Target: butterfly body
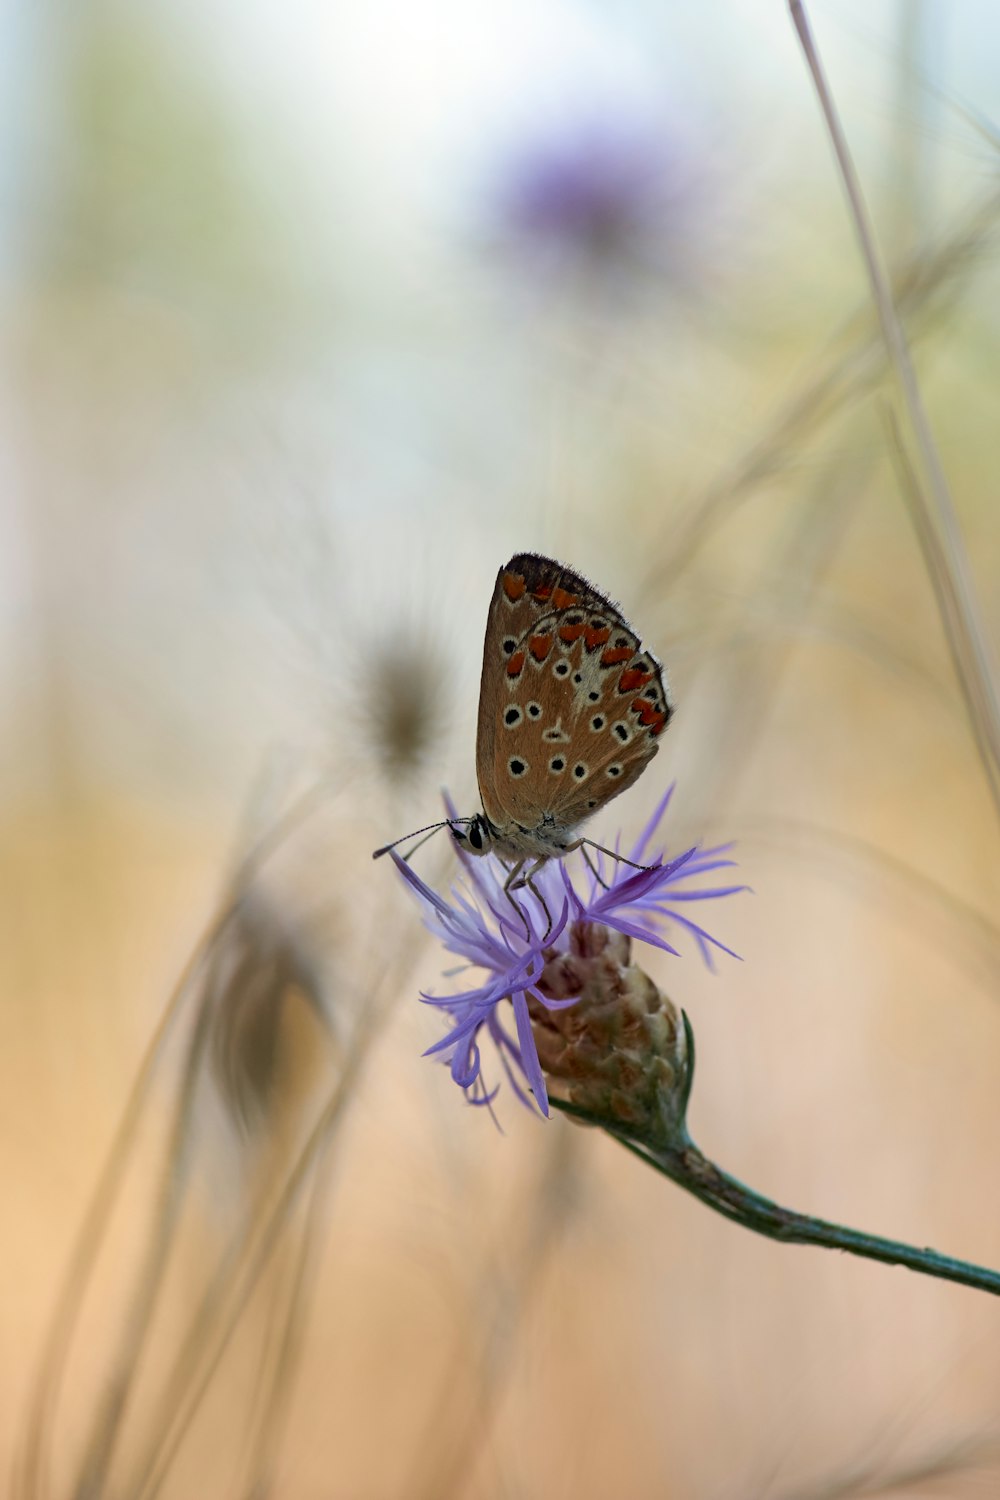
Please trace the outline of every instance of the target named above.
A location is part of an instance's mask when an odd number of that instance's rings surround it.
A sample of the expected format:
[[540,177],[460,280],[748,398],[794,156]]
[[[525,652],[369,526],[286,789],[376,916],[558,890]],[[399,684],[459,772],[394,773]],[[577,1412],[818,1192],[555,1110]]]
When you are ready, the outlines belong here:
[[658,751],[658,739],[674,709],[659,662],[643,645],[617,607],[576,572],[550,559],[529,553],[515,555],[498,573],[486,626],[476,749],[477,774],[483,810],[464,827],[453,822],[452,831],[463,848],[473,853],[493,852],[519,866],[529,858],[537,864],[578,847],[580,825],[605,804],[633,784]]
[[496,853],[504,861],[521,861],[530,856],[539,861],[563,855],[576,846],[575,828],[560,826],[551,812],[547,811],[542,814],[542,821],[533,828],[515,824],[500,826],[494,824],[483,814],[476,815],[465,825],[456,823],[451,825],[454,836],[467,851],[476,854]]

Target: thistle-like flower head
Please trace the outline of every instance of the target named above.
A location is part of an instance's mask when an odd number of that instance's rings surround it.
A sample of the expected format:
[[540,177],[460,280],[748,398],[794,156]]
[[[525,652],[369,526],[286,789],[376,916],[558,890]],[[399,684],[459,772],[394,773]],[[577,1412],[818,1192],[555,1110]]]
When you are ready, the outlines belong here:
[[532,129],[512,146],[499,181],[497,225],[513,252],[544,274],[581,268],[626,286],[643,267],[680,271],[687,261],[686,248],[699,229],[699,185],[704,164],[696,161],[681,133],[624,100],[595,102],[580,105]]
[[392,853],[398,870],[422,903],[425,925],[467,966],[480,971],[478,984],[447,996],[422,994],[422,1000],[447,1014],[449,1031],[427,1051],[448,1061],[453,1078],[472,1103],[491,1106],[500,1086],[488,1087],[483,1077],[481,1035],[491,1039],[506,1078],[521,1101],[548,1115],[548,1097],[535,1033],[543,1012],[554,1013],[576,1005],[585,985],[581,973],[579,990],[566,978],[576,971],[566,958],[581,951],[581,934],[606,929],[678,956],[678,949],[666,938],[691,939],[710,968],[714,949],[737,956],[689,915],[689,903],[722,898],[746,887],[705,879],[733,866],[727,846],[693,847],[673,858],[648,854],[673,793],[669,788],[625,861],[598,855],[592,870],[583,860],[572,874],[567,861],[550,861],[532,876],[532,886],[505,890],[508,871],[496,856],[474,860],[463,856],[464,878],[445,899],[423,882],[403,859]]

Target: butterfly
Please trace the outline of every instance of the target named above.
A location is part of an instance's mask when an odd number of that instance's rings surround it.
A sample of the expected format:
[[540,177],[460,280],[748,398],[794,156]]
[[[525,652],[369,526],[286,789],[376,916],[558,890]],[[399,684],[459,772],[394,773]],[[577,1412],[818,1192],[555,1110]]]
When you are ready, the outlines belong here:
[[[661,663],[642,643],[617,606],[582,576],[561,563],[537,554],[521,553],[499,569],[487,617],[477,727],[476,767],[483,812],[466,819],[446,820],[459,847],[475,856],[495,852],[508,867],[507,891],[531,884],[531,875],[547,861],[594,842],[579,837],[580,825],[636,781],[656,754],[674,709]],[[444,824],[416,831],[427,834]],[[377,858],[394,845],[374,851]]]

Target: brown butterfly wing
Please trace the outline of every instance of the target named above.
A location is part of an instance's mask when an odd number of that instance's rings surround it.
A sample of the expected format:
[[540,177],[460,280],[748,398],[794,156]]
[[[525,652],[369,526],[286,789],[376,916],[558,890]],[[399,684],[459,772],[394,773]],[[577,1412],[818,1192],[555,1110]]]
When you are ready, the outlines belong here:
[[583,578],[557,562],[531,554],[519,554],[499,571],[487,621],[477,737],[477,769],[484,811],[495,827],[535,829],[545,822],[567,832],[633,783],[658,750],[658,738],[674,711],[657,661],[642,645],[615,605]]

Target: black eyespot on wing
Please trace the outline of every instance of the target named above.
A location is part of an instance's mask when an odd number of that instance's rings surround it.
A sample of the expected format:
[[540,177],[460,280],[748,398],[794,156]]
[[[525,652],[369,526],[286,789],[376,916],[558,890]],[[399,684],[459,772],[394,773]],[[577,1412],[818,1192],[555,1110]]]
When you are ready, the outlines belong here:
[[601,694],[595,690],[591,690],[588,695],[589,700],[593,702],[599,701]]
[[510,775],[516,778],[522,777],[529,769],[528,764],[521,759],[513,756],[508,763],[508,768]]
[[564,660],[557,662],[553,670],[555,675],[559,677],[563,677],[567,675],[569,671],[569,664]]
[[585,778],[588,773],[588,769],[586,765],[582,763],[577,763],[573,769],[573,774],[576,779],[581,780]]
[[598,804],[598,799],[592,798],[588,800],[587,805],[588,809],[594,809]]
[[628,742],[629,738],[629,732],[627,726],[622,722],[617,722],[613,727],[615,735],[623,742]]
[[622,773],[622,766],[615,764],[607,768],[607,774],[609,777],[616,778]]
[[527,713],[532,719],[536,719],[541,715],[542,711],[541,706],[536,702],[529,702],[527,706]]
[[581,673],[577,672],[574,676],[573,680],[575,684],[579,684],[582,682],[583,678]]
[[602,715],[596,715],[591,721],[591,727],[593,731],[600,731],[604,726],[606,721]]
[[511,655],[514,651],[517,643],[515,637],[508,637],[503,640],[502,645],[503,652],[507,655]]
[[562,772],[565,768],[565,760],[561,757],[555,757],[550,762],[549,768],[551,772],[556,773]]
[[516,706],[511,706],[504,712],[504,722],[507,727],[514,727],[520,722],[523,716],[520,708]]

